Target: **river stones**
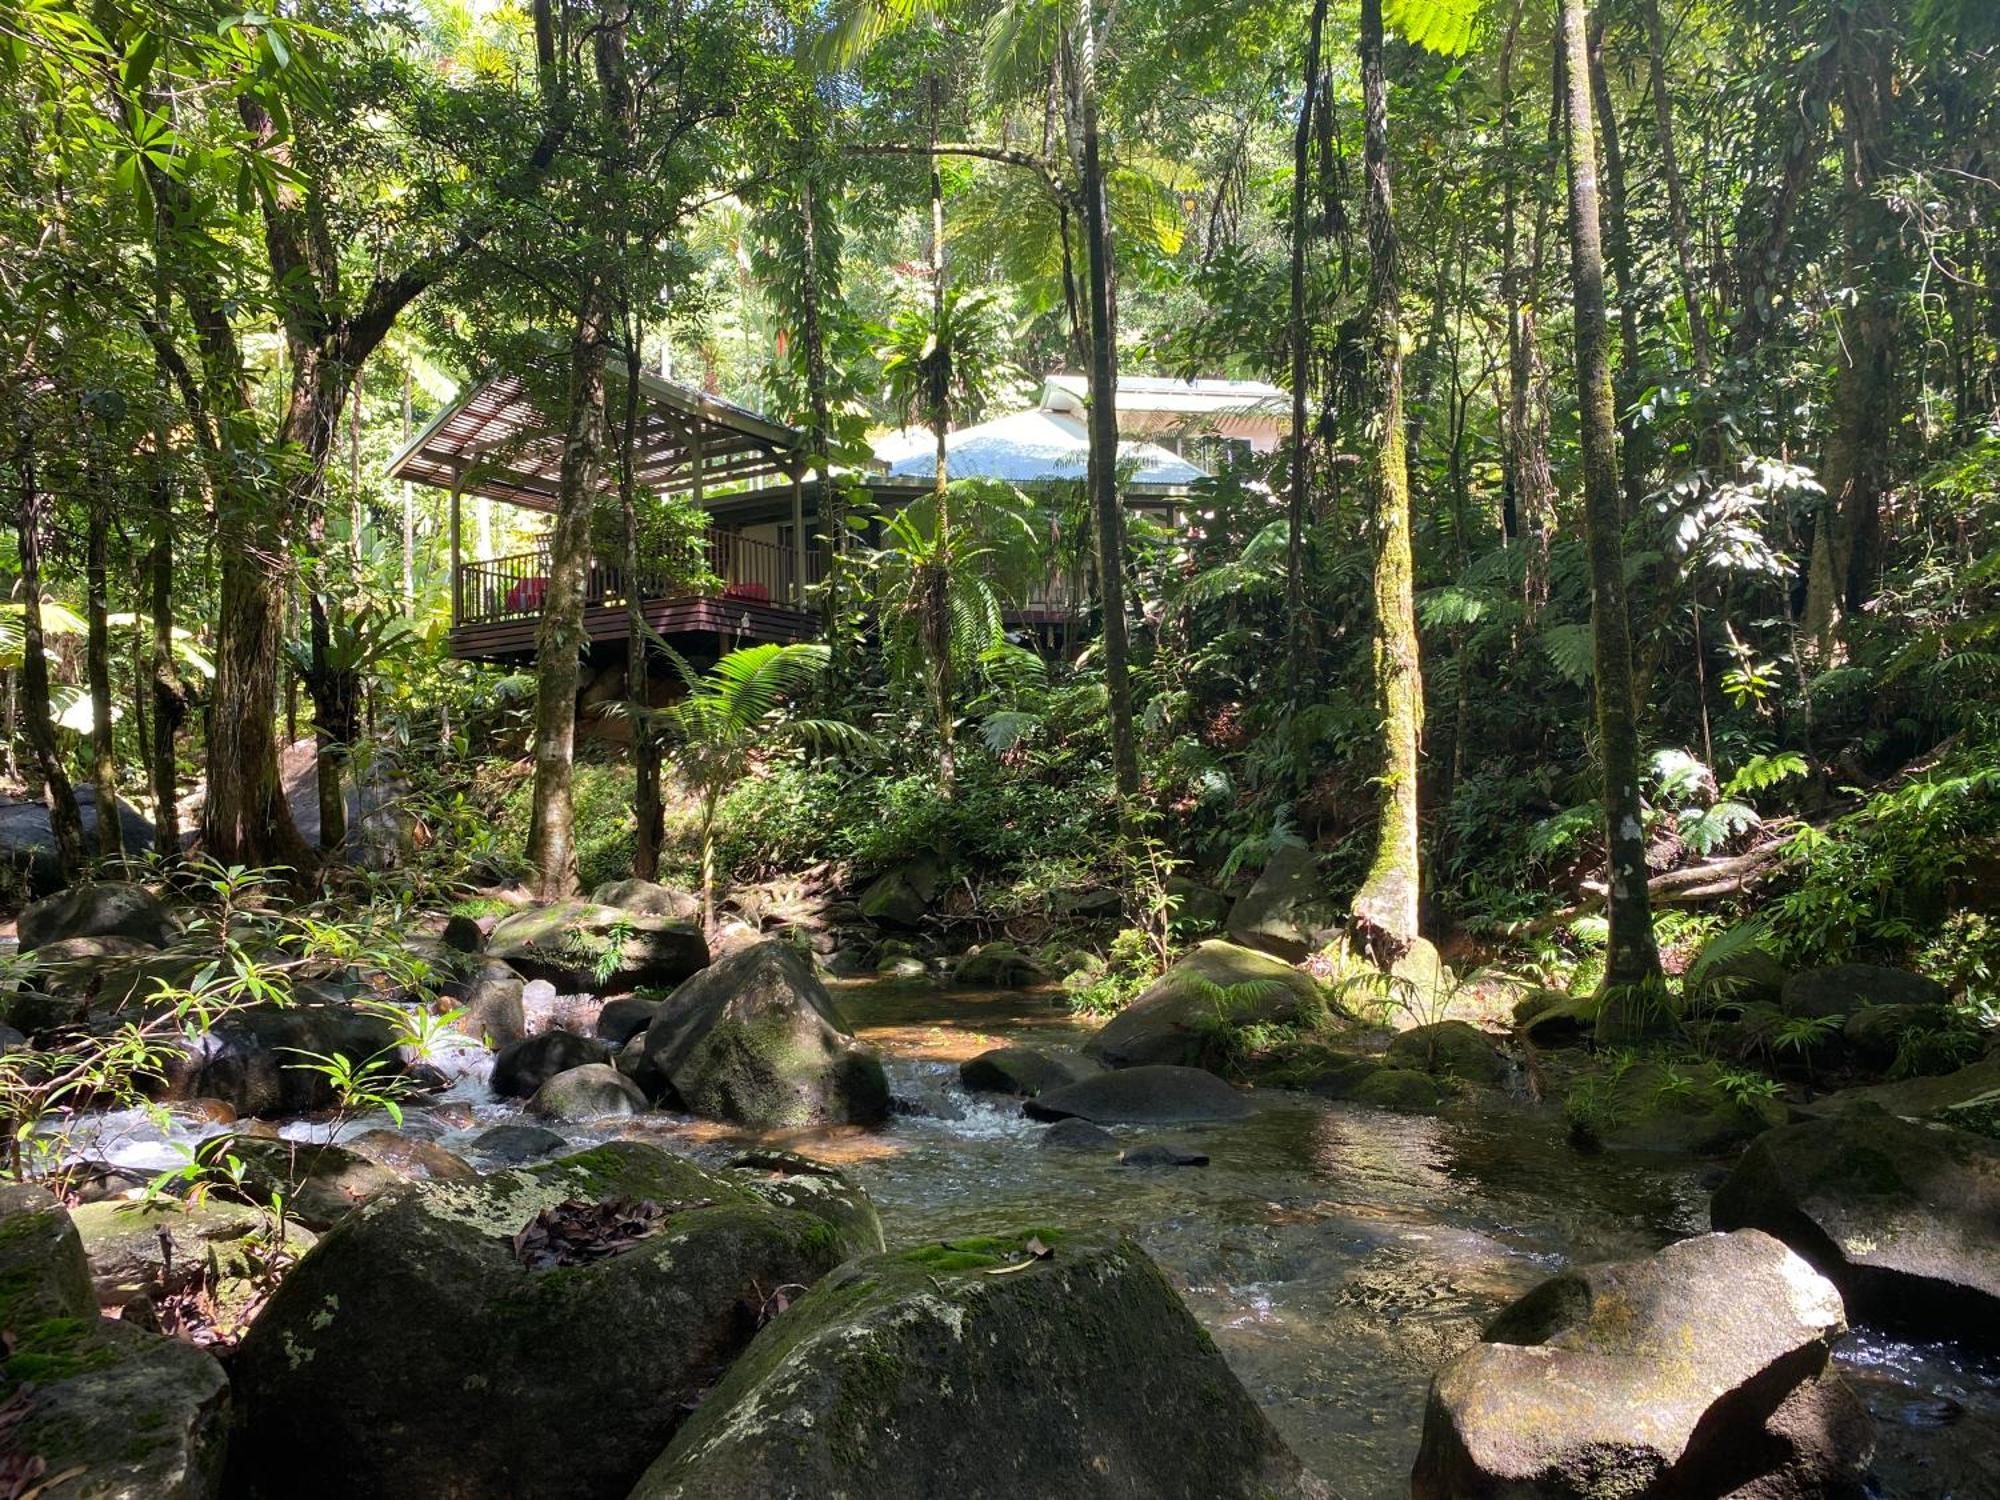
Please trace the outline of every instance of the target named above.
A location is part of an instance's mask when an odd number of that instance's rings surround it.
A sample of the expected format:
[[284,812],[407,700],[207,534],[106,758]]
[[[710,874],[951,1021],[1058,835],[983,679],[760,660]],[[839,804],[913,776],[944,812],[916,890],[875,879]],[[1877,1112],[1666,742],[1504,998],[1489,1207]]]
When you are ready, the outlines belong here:
[[1442,1369],[1432,1383],[1412,1485],[1413,1500],[1455,1500],[1475,1496],[1547,1497],[1551,1500],[1638,1500],[1731,1495],[1773,1500],[1859,1499],[1872,1442],[1871,1424],[1857,1400],[1828,1368],[1830,1344],[1845,1329],[1841,1301],[1833,1286],[1778,1241],[1754,1230],[1685,1240],[1645,1259],[1578,1268],[1544,1283],[1501,1313],[1479,1343]]
[[969,1091],[997,1093],[1029,1098],[1076,1081],[1092,1069],[1030,1047],[1007,1046],[988,1050],[960,1064],[959,1073],[962,1086]]
[[1046,983],[1050,977],[1041,964],[1011,944],[1003,941],[993,941],[985,944],[961,958],[952,971],[952,977],[959,984],[970,987],[1005,988],[1029,987]]
[[527,979],[546,979],[565,993],[611,993],[643,987],[667,989],[698,972],[710,962],[706,940],[695,923],[581,900],[571,900],[517,911],[498,922],[487,940],[487,955],[506,962]]
[[849,1263],[761,1332],[632,1492],[632,1500],[865,1496],[873,1500],[1099,1500],[1178,1497],[1185,1500],[1296,1500],[1328,1494],[1292,1455],[1156,1267],[1132,1241],[1040,1230],[922,1247]]
[[1049,1121],[1075,1116],[1097,1123],[1172,1123],[1238,1119],[1251,1113],[1251,1105],[1224,1081],[1200,1069],[1166,1066],[1145,1066],[1109,1071],[1024,1101],[1024,1112],[1034,1119]]
[[[842,1232],[823,1218],[764,1202],[739,1181],[641,1143],[619,1141],[537,1167],[496,1173],[472,1183],[417,1183],[382,1198],[326,1236],[294,1269],[245,1338],[233,1365],[244,1416],[230,1459],[237,1493],[249,1500],[311,1500],[364,1494],[386,1500],[621,1500],[716,1375],[742,1351],[780,1289],[812,1284],[846,1254]],[[564,1205],[613,1205],[608,1217],[633,1224],[596,1259],[535,1269],[536,1256],[516,1253],[515,1237]]]
[[503,1124],[484,1131],[467,1144],[466,1151],[483,1161],[508,1165],[520,1165],[566,1150],[568,1143],[566,1138],[554,1131],[542,1127],[522,1124]]
[[192,1346],[100,1317],[89,1265],[74,1223],[49,1194],[36,1186],[0,1184],[0,1327],[9,1335],[0,1366],[0,1402],[10,1418],[0,1441],[12,1473],[16,1464],[39,1459],[40,1469],[25,1472],[37,1500],[208,1500],[216,1494],[228,1417],[229,1384],[215,1358]]
[[684,1105],[696,1115],[761,1127],[791,1127],[830,1123],[878,1124],[889,1112],[889,1090],[879,1059],[853,1041],[832,999],[804,956],[787,943],[767,940],[724,959],[681,986],[669,997],[646,1032],[645,1056],[670,1083]]
[[108,881],[74,886],[25,907],[17,921],[19,948],[23,953],[68,938],[122,938],[163,949],[173,941],[176,931],[164,905],[145,887],[132,882]]
[[1775,1129],[1755,1140],[1711,1201],[1711,1219],[1719,1230],[1751,1226],[1781,1237],[1839,1286],[1856,1320],[1920,1333],[2000,1343],[2000,1144],[1971,1132],[1910,1122],[1869,1107]]
[[1042,1134],[1038,1143],[1039,1150],[1097,1154],[1114,1153],[1119,1149],[1117,1138],[1109,1131],[1082,1118],[1070,1117],[1056,1120]]
[[1324,1007],[1313,977],[1272,956],[1234,943],[1210,939],[1177,963],[1086,1043],[1085,1053],[1114,1068],[1154,1065],[1199,1066],[1216,1056],[1219,1024],[1271,1023],[1290,1024],[1322,1014]]
[[489,1080],[492,1091],[500,1097],[531,1099],[552,1077],[575,1068],[611,1061],[612,1052],[603,1042],[563,1030],[550,1030],[505,1046],[496,1056]]
[[645,1112],[650,1105],[643,1090],[614,1066],[606,1063],[595,1063],[563,1071],[546,1081],[535,1094],[528,1107],[536,1116],[552,1121],[573,1123],[614,1116],[629,1116]]

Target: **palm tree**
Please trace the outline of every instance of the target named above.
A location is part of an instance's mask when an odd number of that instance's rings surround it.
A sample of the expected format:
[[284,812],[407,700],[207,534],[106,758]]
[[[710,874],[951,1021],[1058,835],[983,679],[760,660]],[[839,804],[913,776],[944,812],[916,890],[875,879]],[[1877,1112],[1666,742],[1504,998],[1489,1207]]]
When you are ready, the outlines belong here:
[[825,643],[759,644],[725,654],[707,673],[700,673],[656,635],[652,644],[673,665],[686,687],[686,696],[672,706],[645,712],[699,798],[703,911],[705,924],[714,924],[715,818],[722,795],[745,776],[756,753],[793,742],[846,750],[862,749],[872,742],[863,731],[837,720],[788,718],[785,703],[803,696],[828,664],[830,653]]

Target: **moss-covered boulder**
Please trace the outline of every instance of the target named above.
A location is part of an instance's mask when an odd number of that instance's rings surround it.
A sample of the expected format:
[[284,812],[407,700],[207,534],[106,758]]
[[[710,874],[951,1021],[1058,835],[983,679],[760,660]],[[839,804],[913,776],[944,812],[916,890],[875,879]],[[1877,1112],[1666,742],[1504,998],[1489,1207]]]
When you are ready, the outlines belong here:
[[1030,1118],[1047,1121],[1076,1117],[1098,1123],[1174,1123],[1238,1119],[1251,1113],[1251,1106],[1241,1094],[1213,1074],[1197,1069],[1168,1066],[1145,1066],[1108,1071],[1027,1099],[1022,1108]]
[[547,1080],[530,1101],[529,1110],[540,1118],[560,1122],[580,1122],[616,1116],[630,1116],[645,1112],[650,1105],[643,1090],[616,1067],[604,1062],[570,1069]]
[[545,979],[564,992],[612,993],[642,987],[668,989],[708,966],[710,954],[700,928],[691,922],[576,899],[522,910],[499,921],[488,940],[487,955],[506,962],[527,979]]
[[1269,952],[1289,963],[1297,963],[1339,935],[1344,927],[1344,914],[1321,886],[1314,852],[1302,845],[1289,845],[1274,852],[1250,889],[1233,903],[1226,924],[1227,934],[1235,943]]
[[[366,1494],[384,1500],[621,1500],[706,1388],[748,1343],[780,1288],[812,1284],[843,1256],[842,1231],[809,1212],[773,1206],[737,1180],[636,1142],[616,1142],[556,1161],[463,1183],[418,1183],[378,1200],[325,1237],[293,1271],[242,1343],[234,1367],[244,1415],[230,1461],[238,1493],[250,1500],[313,1500]],[[555,1239],[545,1214],[564,1224],[562,1205],[611,1205],[609,1236]]]
[[1691,1013],[1702,1015],[1729,1015],[1751,1005],[1779,1003],[1784,986],[1792,974],[1785,964],[1761,947],[1749,946],[1708,958],[1706,951],[1690,965],[1689,978],[1683,989],[1684,1002]]
[[703,1116],[763,1127],[788,1127],[827,1123],[877,1123],[889,1114],[889,1093],[880,1060],[853,1041],[833,1001],[806,958],[786,942],[766,941],[722,960],[673,992],[646,1033],[646,1055],[690,1111]]
[[1946,1124],[1980,1125],[2000,1112],[2000,1057],[1990,1057],[1943,1075],[1910,1078],[1876,1085],[1852,1088],[1825,1094],[1802,1110],[1814,1116],[1836,1115],[1851,1109],[1878,1108],[1897,1117],[1937,1119]]
[[1871,964],[1843,964],[1803,970],[1787,979],[1781,993],[1781,1006],[1788,1015],[1809,1017],[1852,1016],[1867,1006],[1943,1005],[1949,997],[1944,987],[1925,975]]
[[1231,904],[1229,897],[1222,892],[1189,877],[1177,874],[1168,876],[1162,884],[1163,892],[1171,903],[1170,922],[1176,930],[1184,932],[1206,932],[1221,929],[1226,922]]
[[73,1222],[49,1194],[36,1186],[0,1184],[0,1402],[10,1417],[0,1443],[7,1469],[25,1479],[37,1500],[209,1500],[218,1493],[230,1385],[218,1363],[204,1351],[100,1316],[88,1260]]
[[1398,1033],[1388,1044],[1386,1058],[1391,1064],[1403,1068],[1456,1078],[1465,1082],[1493,1086],[1504,1082],[1508,1073],[1508,1062],[1482,1030],[1462,1020],[1450,1020],[1420,1025]]
[[1095,1071],[1094,1065],[1077,1058],[1060,1056],[1022,1045],[990,1049],[960,1064],[959,1073],[962,1086],[969,1091],[1032,1097],[1067,1085]]
[[196,1203],[167,1198],[102,1201],[78,1205],[70,1211],[90,1265],[97,1306],[119,1310],[141,1299],[155,1297],[174,1269],[207,1263],[216,1274],[208,1289],[218,1329],[226,1334],[240,1332],[268,1289],[281,1255],[302,1255],[318,1238],[312,1231],[290,1221],[280,1227],[265,1210],[212,1197]]
[[1416,1069],[1386,1065],[1373,1067],[1363,1074],[1351,1078],[1341,1089],[1326,1092],[1329,1096],[1402,1114],[1428,1114],[1436,1112],[1446,1097],[1437,1077],[1430,1073]]
[[1156,1267],[1133,1242],[1042,1231],[934,1245],[852,1263],[827,1279],[762,1332],[633,1491],[632,1500],[813,1500],[841,1496],[886,1500],[1107,1500],[1154,1496],[1207,1500],[1295,1500],[1328,1492],[1303,1470]]
[[1536,989],[1523,996],[1514,1006],[1513,1015],[1517,1030],[1523,1039],[1534,1047],[1551,1050],[1582,1045],[1595,1037],[1596,1003],[1593,997],[1574,997],[1557,990]]
[[921,924],[928,911],[929,904],[943,888],[946,872],[934,857],[922,856],[879,875],[861,892],[857,902],[859,914],[872,922],[893,927],[914,928]]
[[67,938],[122,938],[160,948],[172,943],[176,930],[164,905],[146,887],[130,882],[108,881],[74,886],[26,907],[18,918],[17,929],[20,951],[27,952]]
[[701,904],[698,894],[685,889],[635,877],[603,883],[591,892],[590,900],[597,904],[652,917],[662,917],[691,922],[699,919]]
[[1469,1496],[1547,1497],[1551,1500],[1649,1500],[1754,1495],[1763,1500],[1859,1500],[1873,1436],[1866,1412],[1828,1367],[1830,1344],[1845,1328],[1836,1290],[1780,1242],[1757,1232],[1684,1240],[1646,1259],[1573,1269],[1545,1283],[1503,1312],[1478,1344],[1443,1368],[1432,1384],[1412,1486],[1413,1500],[1459,1500]]
[[1199,1066],[1221,1057],[1220,1036],[1228,1027],[1254,1023],[1293,1025],[1322,1018],[1325,1009],[1313,977],[1279,958],[1235,943],[1212,940],[1201,943],[1109,1022],[1085,1045],[1085,1053],[1116,1069],[1146,1065]]
[[751,1192],[775,1206],[805,1211],[833,1226],[841,1236],[841,1251],[847,1257],[879,1253],[886,1247],[879,1214],[863,1189],[842,1170],[795,1152],[761,1149],[732,1158],[726,1170]]
[[1047,983],[1050,977],[1040,963],[1009,942],[996,941],[987,943],[967,954],[953,967],[952,976],[957,983],[968,987],[991,988],[1012,988],[1029,987]]
[[2000,1346],[2000,1143],[1968,1132],[1907,1121],[1875,1109],[1861,1108],[1771,1131],[1754,1142],[1710,1202],[1716,1228],[1758,1227],[1784,1240],[1839,1286],[1854,1319],[1940,1337],[1968,1337]]
[[213,1137],[197,1147],[198,1160],[213,1167],[220,1177],[215,1192],[260,1207],[280,1196],[287,1217],[315,1231],[325,1231],[361,1206],[408,1179],[409,1174],[340,1145],[245,1134]]
[[1781,1100],[1751,1075],[1735,1075],[1711,1062],[1636,1060],[1628,1056],[1612,1060],[1603,1070],[1584,1076],[1571,1088],[1564,1106],[1572,1139],[1583,1148],[1717,1155],[1733,1151],[1762,1132],[1785,1122],[1788,1114]]

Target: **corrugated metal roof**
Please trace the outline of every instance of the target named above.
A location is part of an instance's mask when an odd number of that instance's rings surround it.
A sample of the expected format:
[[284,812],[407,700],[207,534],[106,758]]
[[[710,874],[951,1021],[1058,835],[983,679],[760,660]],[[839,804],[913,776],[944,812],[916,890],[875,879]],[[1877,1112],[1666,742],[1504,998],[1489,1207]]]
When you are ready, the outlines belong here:
[[[1165,377],[1120,375],[1117,386],[1117,408],[1123,413],[1155,412],[1191,415],[1289,416],[1289,397],[1279,388],[1263,381],[1224,379],[1179,380]],[[1088,382],[1083,375],[1060,373],[1047,377],[1042,398],[1044,409],[1081,410],[1087,398]]]
[[[1087,473],[1088,439],[1082,423],[1056,412],[1036,408],[947,433],[948,472],[952,478],[982,477],[1021,483],[1081,481]],[[1208,476],[1206,472],[1158,445],[1138,440],[1120,442],[1120,462],[1132,466],[1131,483],[1182,488]],[[935,437],[926,429],[904,429],[875,444],[875,455],[893,477],[928,478],[935,477]]]

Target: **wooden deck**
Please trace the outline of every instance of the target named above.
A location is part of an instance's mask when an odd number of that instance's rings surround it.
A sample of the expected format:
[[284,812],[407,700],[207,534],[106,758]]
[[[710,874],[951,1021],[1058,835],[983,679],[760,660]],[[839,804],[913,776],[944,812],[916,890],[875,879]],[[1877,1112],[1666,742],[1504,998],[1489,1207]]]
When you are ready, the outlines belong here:
[[[645,601],[642,606],[648,625],[679,647],[689,637],[705,638],[725,651],[740,643],[771,642],[787,643],[808,639],[819,632],[818,616],[789,606],[718,596],[700,596],[678,599]],[[504,619],[461,623],[451,630],[450,650],[459,659],[510,662],[532,658],[539,615],[522,615]],[[628,632],[626,605],[621,603],[587,606],[583,626],[592,642],[624,646]],[[716,654],[706,649],[697,654]]]

